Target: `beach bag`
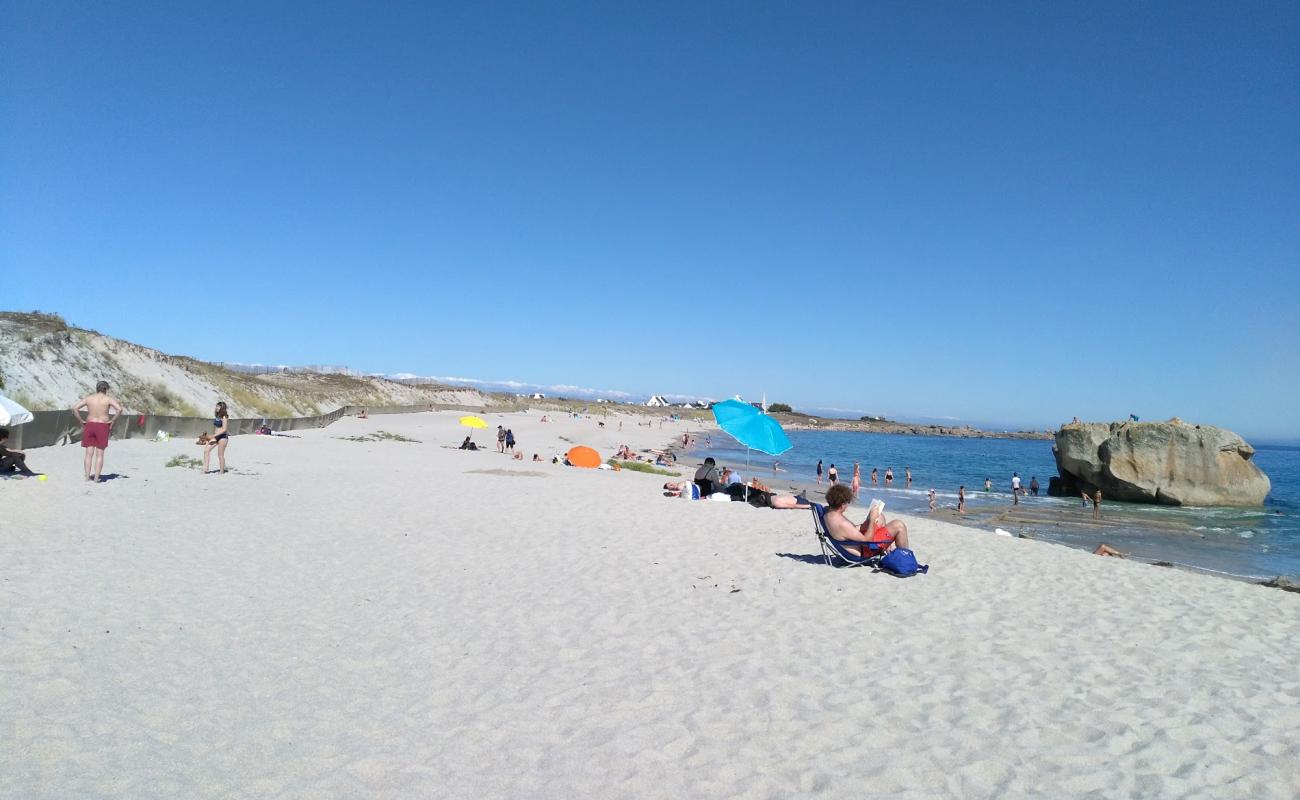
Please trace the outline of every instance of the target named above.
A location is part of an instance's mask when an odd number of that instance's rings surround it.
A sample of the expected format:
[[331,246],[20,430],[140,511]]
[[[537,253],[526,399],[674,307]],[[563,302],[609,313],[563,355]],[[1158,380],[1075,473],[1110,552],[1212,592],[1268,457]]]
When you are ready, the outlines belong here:
[[907,577],[915,574],[928,572],[928,565],[919,565],[912,550],[906,548],[896,547],[884,556],[879,563],[880,569],[900,577]]

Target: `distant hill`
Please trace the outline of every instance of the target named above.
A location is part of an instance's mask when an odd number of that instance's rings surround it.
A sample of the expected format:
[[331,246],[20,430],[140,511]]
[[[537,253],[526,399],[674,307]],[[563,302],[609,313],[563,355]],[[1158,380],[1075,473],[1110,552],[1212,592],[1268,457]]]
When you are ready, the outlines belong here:
[[226,401],[233,417],[280,417],[316,415],[347,405],[411,405],[427,403],[494,405],[497,400],[476,390],[457,387],[407,385],[383,378],[301,372],[285,372],[260,375],[247,374],[188,357],[168,355],[154,349],[69,325],[56,314],[0,312],[0,391],[33,411],[66,408],[93,389],[97,380],[107,380],[128,411],[185,416],[207,416],[218,400]]

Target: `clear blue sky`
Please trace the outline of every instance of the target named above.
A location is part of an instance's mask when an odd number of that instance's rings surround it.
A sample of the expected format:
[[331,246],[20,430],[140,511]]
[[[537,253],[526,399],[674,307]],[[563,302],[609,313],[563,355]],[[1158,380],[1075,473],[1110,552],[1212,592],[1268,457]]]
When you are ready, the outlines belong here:
[[811,407],[1040,426],[1081,418],[1181,416],[1267,437],[1300,437],[1300,4],[1278,3],[547,3],[258,3],[172,4],[5,2],[0,44],[0,308],[56,310],[75,323],[165,350],[216,360],[347,364],[363,370],[574,384],[639,392],[759,396]]

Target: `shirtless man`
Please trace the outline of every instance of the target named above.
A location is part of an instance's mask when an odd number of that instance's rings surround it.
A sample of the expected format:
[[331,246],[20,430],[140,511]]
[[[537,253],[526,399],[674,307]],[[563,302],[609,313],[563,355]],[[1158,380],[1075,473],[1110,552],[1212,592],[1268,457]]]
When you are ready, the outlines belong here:
[[[83,464],[85,480],[99,482],[101,478],[105,450],[108,445],[112,422],[124,412],[117,400],[108,394],[109,384],[102,380],[97,383],[95,393],[86,396],[76,403],[71,409],[77,420],[83,424],[82,446],[84,450]],[[80,413],[83,409],[87,412],[84,419]]]
[[906,524],[899,520],[886,521],[883,510],[883,503],[874,500],[870,507],[867,519],[860,527],[848,520],[844,513],[852,499],[851,489],[843,485],[831,486],[826,493],[827,507],[825,518],[826,529],[832,538],[844,543],[845,549],[856,556],[865,557],[886,553],[895,547],[909,548]]

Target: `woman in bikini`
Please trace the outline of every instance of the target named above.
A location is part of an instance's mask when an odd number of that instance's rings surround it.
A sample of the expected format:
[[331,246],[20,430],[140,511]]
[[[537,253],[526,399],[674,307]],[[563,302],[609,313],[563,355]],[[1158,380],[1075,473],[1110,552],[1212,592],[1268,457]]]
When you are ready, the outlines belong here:
[[213,424],[215,429],[213,434],[205,446],[203,457],[204,474],[209,474],[210,456],[213,449],[217,449],[220,473],[225,474],[226,470],[225,454],[229,437],[228,428],[229,430],[227,404],[222,400],[215,405]]

